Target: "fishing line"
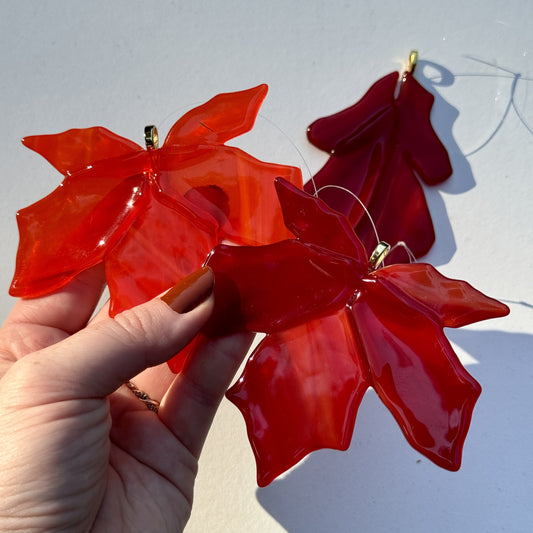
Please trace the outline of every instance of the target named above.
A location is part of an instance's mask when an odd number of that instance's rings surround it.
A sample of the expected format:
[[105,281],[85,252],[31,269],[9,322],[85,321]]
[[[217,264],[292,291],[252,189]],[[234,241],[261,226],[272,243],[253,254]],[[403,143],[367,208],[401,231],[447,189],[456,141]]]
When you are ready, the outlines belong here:
[[317,198],[320,192],[326,189],[338,189],[343,191],[347,193],[353,197],[359,204],[363,209],[369,220],[372,226],[374,234],[376,238],[376,243],[380,243],[380,239],[378,233],[377,228],[372,217],[370,213],[365,205],[357,195],[348,189],[339,185],[332,184],[324,185],[320,189],[316,189],[316,186],[313,178],[312,178],[314,186],[316,191],[315,195]]

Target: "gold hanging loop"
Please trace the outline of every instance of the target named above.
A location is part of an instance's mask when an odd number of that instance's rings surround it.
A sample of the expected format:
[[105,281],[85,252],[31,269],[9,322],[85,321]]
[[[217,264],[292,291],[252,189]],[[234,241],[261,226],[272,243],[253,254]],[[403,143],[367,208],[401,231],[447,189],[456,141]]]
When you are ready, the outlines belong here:
[[369,266],[371,271],[376,270],[381,264],[390,251],[392,249],[390,245],[384,241],[380,241],[374,250],[370,257],[369,262]]
[[159,142],[158,133],[157,129],[155,125],[149,125],[144,128],[144,136],[146,148],[149,150],[153,149],[157,149],[159,146]]
[[418,61],[418,51],[414,50],[410,52],[409,59],[409,63],[407,69],[407,71],[411,73],[413,75]]

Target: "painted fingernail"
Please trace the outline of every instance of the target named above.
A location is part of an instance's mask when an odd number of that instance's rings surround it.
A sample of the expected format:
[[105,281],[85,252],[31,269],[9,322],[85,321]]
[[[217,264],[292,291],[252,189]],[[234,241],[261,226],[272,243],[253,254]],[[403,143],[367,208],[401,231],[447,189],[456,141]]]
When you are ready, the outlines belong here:
[[193,310],[208,298],[213,291],[214,283],[214,274],[210,267],[205,266],[185,278],[166,293],[160,298],[166,303],[177,313],[186,313]]

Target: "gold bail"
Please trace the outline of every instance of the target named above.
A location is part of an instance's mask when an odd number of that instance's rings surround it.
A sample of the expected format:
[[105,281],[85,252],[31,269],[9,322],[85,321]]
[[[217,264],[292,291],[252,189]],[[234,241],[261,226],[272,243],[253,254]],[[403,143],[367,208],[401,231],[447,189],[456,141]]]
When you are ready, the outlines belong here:
[[370,257],[369,262],[370,270],[372,271],[377,269],[383,261],[390,251],[391,247],[389,244],[384,241],[380,241],[374,250]]
[[158,131],[155,125],[149,125],[144,128],[144,135],[146,148],[149,150],[153,149],[157,149],[159,145]]
[[413,75],[418,61],[418,50],[414,50],[410,52],[409,59],[409,63],[407,69],[407,71],[411,73]]

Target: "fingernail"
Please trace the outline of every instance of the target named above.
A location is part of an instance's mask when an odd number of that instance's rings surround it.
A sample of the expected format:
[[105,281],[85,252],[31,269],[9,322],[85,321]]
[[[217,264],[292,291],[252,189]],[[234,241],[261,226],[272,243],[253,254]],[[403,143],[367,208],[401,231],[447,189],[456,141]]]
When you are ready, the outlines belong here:
[[166,303],[177,313],[186,313],[191,311],[202,303],[211,295],[214,285],[214,275],[212,269],[207,266],[205,266],[185,278],[166,293],[160,298]]

